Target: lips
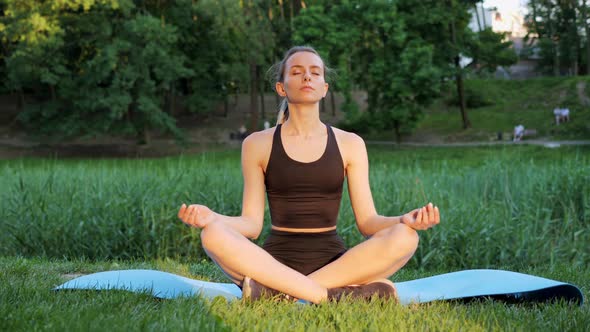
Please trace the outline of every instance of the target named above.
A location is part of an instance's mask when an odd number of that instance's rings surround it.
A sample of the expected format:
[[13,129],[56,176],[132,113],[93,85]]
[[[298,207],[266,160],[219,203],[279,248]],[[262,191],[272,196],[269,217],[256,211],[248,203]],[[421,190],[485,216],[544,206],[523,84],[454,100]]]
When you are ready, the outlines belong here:
[[310,86],[305,86],[303,87],[299,90],[306,91],[314,91],[315,89]]

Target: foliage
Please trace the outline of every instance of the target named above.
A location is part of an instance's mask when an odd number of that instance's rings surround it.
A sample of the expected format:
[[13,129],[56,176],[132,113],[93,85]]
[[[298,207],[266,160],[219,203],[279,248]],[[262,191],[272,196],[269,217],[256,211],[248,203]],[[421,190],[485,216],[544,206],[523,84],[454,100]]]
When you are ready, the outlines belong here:
[[493,32],[490,27],[477,32],[475,37],[470,41],[469,50],[469,54],[473,56],[473,62],[478,68],[478,70],[484,70],[490,73],[495,72],[498,66],[508,67],[516,63],[519,57],[511,47],[513,42],[505,41],[505,35],[503,34]]
[[528,33],[528,38],[530,45],[537,50],[536,54],[540,57],[539,68],[546,73],[553,73],[556,77],[563,74],[574,75],[590,72],[588,46],[590,42],[588,35],[589,30],[588,21],[588,5],[586,0],[581,1],[530,0],[528,4],[528,14],[526,18]]
[[[411,40],[407,38],[403,17],[399,15],[394,4],[388,1],[361,1],[344,2],[338,5],[333,3],[329,12],[324,15],[322,9],[312,7],[302,11],[298,21],[304,27],[296,36],[296,40],[306,42],[319,42],[325,40],[320,46],[329,59],[337,63],[345,78],[350,76],[360,88],[367,91],[369,113],[360,115],[353,112],[349,113],[348,121],[341,125],[357,132],[364,130],[364,124],[369,124],[375,130],[395,128],[398,135],[411,129],[419,117],[421,108],[436,96],[439,81],[438,70],[432,65],[432,48],[420,40]],[[350,85],[339,88],[351,89]]]
[[[178,79],[192,73],[184,67],[185,57],[176,51],[178,37],[176,28],[148,15],[143,15],[128,2],[125,6],[109,1],[110,7],[102,6],[91,1],[81,2],[62,2],[60,7],[47,2],[35,12],[20,15],[22,25],[37,24],[36,34],[15,32],[8,37],[24,41],[17,44],[7,61],[10,85],[15,90],[31,89],[37,92],[37,99],[30,102],[19,117],[26,127],[41,135],[64,137],[110,133],[121,133],[144,137],[149,128],[161,129],[172,132],[180,136],[175,124],[175,119],[162,110],[166,93]],[[77,4],[84,12],[70,12],[78,9]]]
[[[466,106],[471,109],[479,108],[480,107],[489,106],[494,104],[493,100],[490,98],[489,94],[484,91],[476,90],[467,80],[465,90],[465,96]],[[458,96],[456,90],[452,90],[451,96],[446,101],[447,105],[454,106],[459,106],[459,101]]]
[[308,44],[313,46],[322,56],[328,66],[336,66],[332,69],[337,75],[331,74],[328,78],[330,89],[342,93],[345,99],[341,108],[352,117],[358,110],[358,106],[353,99],[352,92],[354,86],[353,73],[355,65],[353,55],[359,47],[358,43],[351,43],[351,41],[358,41],[361,33],[359,27],[354,24],[348,24],[344,22],[354,22],[356,14],[352,4],[345,2],[341,4],[335,4],[331,6],[311,6],[302,11],[301,15],[297,16],[294,21],[295,31],[293,38],[295,44]]
[[[453,61],[460,54],[471,55],[486,69],[511,61],[501,37],[489,31],[472,34],[466,28],[473,0],[425,1],[407,0],[387,1],[347,0],[338,2],[289,0],[281,1],[247,0],[202,1],[64,0],[39,1],[27,0],[7,0],[0,4],[0,38],[2,42],[0,73],[6,76],[0,89],[17,93],[22,105],[19,118],[30,134],[64,140],[72,137],[119,134],[136,136],[142,141],[148,141],[150,131],[172,133],[181,138],[176,122],[184,112],[211,114],[231,94],[249,91],[251,95],[251,122],[256,124],[258,115],[257,97],[261,80],[260,70],[280,58],[285,50],[296,44],[310,44],[318,49],[328,63],[336,68],[338,79],[330,82],[333,90],[343,93],[345,101],[341,108],[349,114],[345,125],[361,133],[360,123],[366,123],[373,130],[394,129],[397,137],[412,131],[424,108],[438,95],[441,79],[461,77]],[[369,114],[359,114],[351,93],[354,88],[368,92]]]

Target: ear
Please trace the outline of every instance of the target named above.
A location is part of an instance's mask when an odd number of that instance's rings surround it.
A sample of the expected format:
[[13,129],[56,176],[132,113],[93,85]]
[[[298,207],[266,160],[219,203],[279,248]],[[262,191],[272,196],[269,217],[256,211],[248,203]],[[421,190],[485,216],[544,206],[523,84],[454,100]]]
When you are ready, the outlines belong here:
[[286,92],[284,88],[284,84],[281,82],[277,82],[275,85],[275,89],[279,95],[279,96],[284,97],[286,97]]

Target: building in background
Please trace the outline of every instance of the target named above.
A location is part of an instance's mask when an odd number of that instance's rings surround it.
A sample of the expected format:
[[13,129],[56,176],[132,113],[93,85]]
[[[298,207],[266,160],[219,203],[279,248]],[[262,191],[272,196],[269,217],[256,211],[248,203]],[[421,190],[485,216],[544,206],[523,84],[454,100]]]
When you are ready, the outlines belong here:
[[525,25],[524,14],[519,10],[503,10],[495,8],[486,8],[481,5],[477,5],[477,12],[472,10],[472,18],[469,24],[469,28],[474,31],[479,31],[482,29],[490,28],[495,32],[505,34],[506,38],[512,42],[514,50],[519,57],[519,61],[508,68],[498,68],[496,72],[496,76],[510,79],[519,79],[540,76],[536,69],[539,57],[535,51],[534,45],[528,45],[524,42],[528,32]]

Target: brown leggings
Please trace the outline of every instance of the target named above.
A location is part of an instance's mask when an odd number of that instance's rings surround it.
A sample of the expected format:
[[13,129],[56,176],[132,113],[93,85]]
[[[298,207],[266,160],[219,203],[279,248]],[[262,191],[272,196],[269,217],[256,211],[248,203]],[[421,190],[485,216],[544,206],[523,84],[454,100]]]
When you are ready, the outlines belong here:
[[283,264],[290,267],[303,274],[307,275],[325,266],[334,261],[344,254],[347,250],[346,246],[341,238],[335,230],[318,233],[299,233],[271,230],[271,233],[264,243],[262,247],[276,259]]

